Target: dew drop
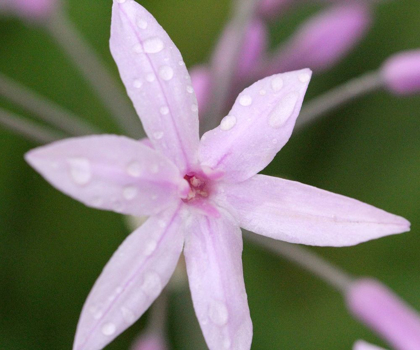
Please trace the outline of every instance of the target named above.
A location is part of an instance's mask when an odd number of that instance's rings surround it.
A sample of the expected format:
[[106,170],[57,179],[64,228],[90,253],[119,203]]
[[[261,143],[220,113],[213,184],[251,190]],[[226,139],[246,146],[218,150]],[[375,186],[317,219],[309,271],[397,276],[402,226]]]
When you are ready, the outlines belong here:
[[186,89],[188,93],[192,94],[194,91],[193,87],[191,85],[187,85]]
[[227,323],[228,319],[228,311],[225,305],[222,303],[218,301],[213,301],[209,308],[209,316],[211,321],[215,324],[219,326],[223,326]]
[[132,311],[125,307],[121,307],[121,309],[120,310],[123,318],[128,324],[132,324],[136,319],[135,315]]
[[132,200],[136,197],[138,193],[138,189],[134,186],[126,186],[123,190],[123,197],[127,200]]
[[231,345],[231,343],[230,339],[226,338],[223,342],[223,345],[225,349],[230,349]]
[[266,95],[266,90],[263,89],[259,91],[259,94],[263,96],[264,95]]
[[138,53],[143,53],[143,48],[141,44],[138,44],[134,45],[132,49],[133,51],[134,52],[140,54]]
[[173,69],[169,66],[164,66],[159,69],[159,74],[161,78],[165,81],[169,81],[173,78],[174,74],[174,73]]
[[102,326],[101,330],[104,335],[109,336],[113,335],[116,331],[116,326],[112,323],[107,323]]
[[97,207],[101,206],[103,203],[103,199],[101,197],[98,196],[94,197],[91,201],[91,205]]
[[132,161],[134,162],[129,163],[126,170],[129,175],[135,177],[140,177],[142,172],[142,168],[140,163],[136,161]]
[[295,92],[287,94],[272,111],[269,115],[269,125],[274,128],[279,128],[285,124],[292,114],[293,112],[299,97],[299,94]]
[[182,61],[180,61],[177,63],[181,66],[185,66],[185,62],[181,60]]
[[152,82],[155,81],[156,78],[154,74],[152,73],[150,73],[146,75],[146,79],[148,82]]
[[144,253],[147,257],[148,256],[152,255],[155,250],[156,250],[157,245],[156,241],[152,241],[152,240],[148,242],[147,241]]
[[126,2],[126,0],[116,0],[118,1],[116,2],[121,4]]
[[113,202],[112,206],[112,210],[118,213],[122,212],[123,208],[123,203],[117,200]]
[[166,115],[169,114],[169,108],[165,106],[160,108],[160,112],[162,115]]
[[164,49],[164,45],[163,41],[160,38],[156,37],[152,37],[154,38],[147,39],[147,40],[143,42],[144,51],[147,53],[156,53],[160,52]]
[[272,89],[276,92],[281,90],[283,87],[284,83],[282,78],[280,77],[276,77],[272,79],[271,84]]
[[243,106],[250,106],[252,104],[252,100],[251,96],[247,95],[242,95],[239,100],[239,103]]
[[162,139],[162,138],[164,134],[163,132],[155,132],[154,134],[153,132],[153,137],[157,140]]
[[143,19],[139,19],[137,22],[137,26],[141,29],[146,29],[148,27],[148,23],[144,20]]
[[162,283],[160,278],[158,274],[154,272],[150,272],[145,275],[145,277],[142,286],[142,288],[145,294],[152,298],[157,297],[160,293],[162,289]]
[[136,79],[135,81],[134,79],[133,86],[134,88],[139,89],[141,88],[143,84],[141,80],[140,79]]
[[310,75],[306,73],[303,73],[299,75],[299,79],[302,83],[306,83],[309,82],[310,78]]
[[236,117],[232,116],[226,116],[226,117],[222,119],[220,126],[221,129],[225,131],[227,131],[231,129],[235,126],[237,121]]
[[158,226],[162,228],[165,228],[166,226],[166,222],[163,220],[159,220],[158,222]]
[[71,158],[67,159],[67,163],[69,164],[70,168],[70,174],[72,179],[76,184],[81,185],[85,185],[90,181],[92,176],[91,171],[90,161],[86,158],[80,158],[82,157],[78,158]]
[[159,166],[158,164],[154,164],[152,165],[150,170],[152,174],[157,174],[159,170]]
[[198,106],[195,104],[194,103],[191,107],[191,110],[194,112],[198,112]]

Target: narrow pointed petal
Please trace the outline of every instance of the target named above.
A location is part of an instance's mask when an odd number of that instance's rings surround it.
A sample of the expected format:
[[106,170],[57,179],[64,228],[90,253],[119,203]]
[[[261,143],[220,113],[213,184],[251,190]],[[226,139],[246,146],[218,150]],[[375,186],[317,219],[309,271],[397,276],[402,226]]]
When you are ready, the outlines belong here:
[[110,46],[112,54],[116,62],[128,93],[142,121],[145,130],[155,148],[166,155],[183,171],[187,170],[195,164],[198,145],[198,111],[197,102],[188,72],[179,51],[168,35],[148,11],[136,2],[128,1],[114,1],[112,19]]
[[140,142],[125,137],[112,135],[102,135],[68,139],[37,148],[27,153],[25,158],[29,164],[57,189],[88,206],[138,216],[155,214],[179,201],[180,189],[188,185],[183,179],[175,165],[160,153],[146,146]]
[[169,280],[175,268],[183,247],[184,238],[181,226],[182,222],[179,212],[179,208],[174,208],[156,216],[152,217],[143,225],[129,236],[115,253],[96,282],[83,308],[79,322],[73,350],[97,350],[103,348],[139,318],[158,296]]
[[311,77],[311,72],[308,68],[298,71],[280,74],[260,80],[245,90],[240,94],[228,116],[224,118],[219,126],[203,135],[200,146],[199,157],[202,165],[215,171],[225,173],[225,180],[231,182],[238,182],[248,179],[263,169],[270,163],[277,153],[288,141],[292,133],[297,118]]
[[195,214],[191,219],[186,231],[185,255],[188,277],[195,311],[208,346],[210,350],[228,349],[233,350],[249,350],[252,342],[252,326],[244,283],[241,257],[242,253],[242,238],[240,229],[233,220],[222,215],[219,219],[215,219]]
[[405,219],[356,200],[296,182],[263,175],[257,175],[251,179],[239,184],[226,184],[223,188],[219,197],[219,205],[226,207],[239,222],[240,226],[246,229],[265,236],[293,243],[320,246],[349,246],[388,235],[409,231],[410,223]]
[[382,348],[375,345],[373,345],[364,341],[360,340],[356,342],[353,347],[353,350],[386,350]]

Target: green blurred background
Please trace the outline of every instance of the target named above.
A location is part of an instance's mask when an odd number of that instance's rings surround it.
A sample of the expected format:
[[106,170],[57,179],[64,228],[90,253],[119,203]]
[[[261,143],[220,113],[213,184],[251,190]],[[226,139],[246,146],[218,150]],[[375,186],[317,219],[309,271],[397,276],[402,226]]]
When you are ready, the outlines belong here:
[[[51,350],[70,349],[81,308],[86,297],[101,269],[128,233],[120,215],[89,209],[53,189],[23,161],[23,154],[35,145],[0,128],[0,350]],[[269,174],[283,176],[355,198],[408,218],[412,224],[412,233],[389,237],[350,248],[317,248],[317,252],[356,275],[376,276],[395,290],[412,305],[420,309],[420,97],[397,98],[380,91],[338,110],[326,119],[295,135],[265,172]],[[245,278],[254,326],[253,349],[320,349],[349,350],[355,340],[361,338],[385,346],[383,342],[348,315],[341,296],[321,281],[289,263],[246,243],[243,257]],[[14,78],[95,123],[108,132],[117,131],[111,119],[78,73],[45,32],[12,19],[0,20],[0,71]],[[373,28],[361,45],[334,69],[313,79],[308,94],[308,99],[350,78],[377,67],[385,58],[396,51],[420,47],[420,2],[416,0],[385,1],[378,7]],[[225,0],[146,0],[141,2],[158,20],[177,44],[189,67],[206,60],[229,13],[230,3]],[[116,68],[108,50],[111,1],[67,0],[69,16],[117,76]],[[206,349],[193,314],[188,289],[172,296],[170,312],[170,336],[174,349],[197,350]],[[311,6],[303,9],[272,25],[272,45],[286,38],[303,19],[319,8]],[[127,349],[144,324],[144,318],[107,347],[111,349]],[[0,98],[0,107],[21,112]]]

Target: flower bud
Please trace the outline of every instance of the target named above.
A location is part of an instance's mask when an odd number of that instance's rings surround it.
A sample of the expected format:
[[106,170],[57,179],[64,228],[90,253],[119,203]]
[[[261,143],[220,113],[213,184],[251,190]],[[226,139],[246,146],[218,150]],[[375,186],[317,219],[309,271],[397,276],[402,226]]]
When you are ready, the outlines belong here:
[[37,22],[38,21],[42,21],[48,18],[55,10],[58,4],[58,0],[3,0],[1,8],[3,11],[3,7],[8,13],[12,13],[26,20]]
[[399,350],[416,350],[420,349],[420,318],[418,314],[406,304],[388,288],[377,281],[372,279],[360,279],[353,284],[347,292],[346,298],[348,307],[353,316],[362,322],[377,333],[393,347]]
[[353,347],[353,350],[386,350],[382,348],[368,343],[364,341],[360,340],[356,342]]
[[[245,34],[243,45],[239,55],[235,75],[236,80],[242,80],[247,78],[249,71],[259,63],[267,47],[267,30],[264,23],[259,20],[254,20],[249,25]],[[226,56],[226,52],[229,52],[234,45],[232,44],[238,40],[232,26],[227,26],[218,43],[213,55],[212,62],[213,67],[219,68],[225,67]]]
[[371,19],[369,7],[360,3],[352,3],[345,5],[338,5],[328,9],[320,14],[310,19],[303,25],[285,47],[281,49],[277,55],[271,61],[269,74],[300,69],[307,67],[319,72],[330,68],[346,55],[364,36],[370,26]]
[[131,350],[167,350],[168,348],[166,344],[166,342],[160,334],[156,333],[146,333],[142,335],[136,340],[131,348]]
[[396,54],[387,59],[382,66],[380,71],[384,81],[385,86],[393,93],[401,95],[406,95],[420,92],[420,50],[413,50],[411,51],[407,51]]
[[192,85],[196,95],[199,108],[200,116],[206,111],[209,101],[211,97],[211,77],[209,68],[205,66],[195,66],[190,70],[190,74]]

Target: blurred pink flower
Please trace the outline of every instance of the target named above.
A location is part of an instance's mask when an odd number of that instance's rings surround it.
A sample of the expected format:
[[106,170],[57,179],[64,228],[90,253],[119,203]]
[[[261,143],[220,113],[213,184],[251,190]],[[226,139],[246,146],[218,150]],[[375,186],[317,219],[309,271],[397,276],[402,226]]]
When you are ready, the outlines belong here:
[[420,50],[414,50],[410,51],[406,51],[395,54],[386,60],[381,69],[381,73],[386,87],[392,92],[399,95],[408,95],[420,92]]
[[354,344],[353,350],[386,350],[382,348],[368,343],[364,341],[360,340]]
[[350,310],[354,316],[376,332],[397,350],[416,350],[420,349],[420,317],[417,312],[410,307],[390,290],[378,281],[370,279],[362,279],[355,282],[351,287],[347,293],[347,303]]
[[128,93],[142,121],[153,148],[123,136],[108,135],[83,137],[64,140],[30,151],[26,157],[28,162],[58,189],[88,206],[136,216],[151,216],[146,222],[129,236],[112,257],[95,284],[83,308],[74,345],[74,350],[96,350],[102,348],[137,320],[158,296],[171,277],[183,248],[194,307],[208,346],[211,350],[230,349],[250,349],[252,338],[252,326],[243,277],[241,227],[269,237],[295,243],[330,246],[347,246],[384,236],[409,230],[409,223],[404,219],[355,200],[295,182],[256,174],[267,166],[291,136],[311,75],[308,69],[277,75],[258,81],[239,95],[230,113],[217,128],[208,132],[199,140],[197,103],[188,73],[181,55],[167,34],[147,11],[133,0],[116,0],[113,6],[111,34],[111,50]]
[[369,6],[365,4],[353,2],[353,3],[337,5],[326,10],[308,20],[279,52],[272,59],[272,63],[269,70],[269,74],[308,67],[317,72],[327,69],[338,62],[345,55],[364,37],[371,24],[371,18]]
[[56,8],[58,4],[59,0],[0,0],[0,8],[3,8],[7,11],[14,14],[27,20],[36,21],[41,21],[47,19],[53,12]]
[[131,348],[131,350],[167,350],[168,348],[166,344],[166,342],[160,334],[152,333],[146,333],[142,335],[135,341],[135,342]]

